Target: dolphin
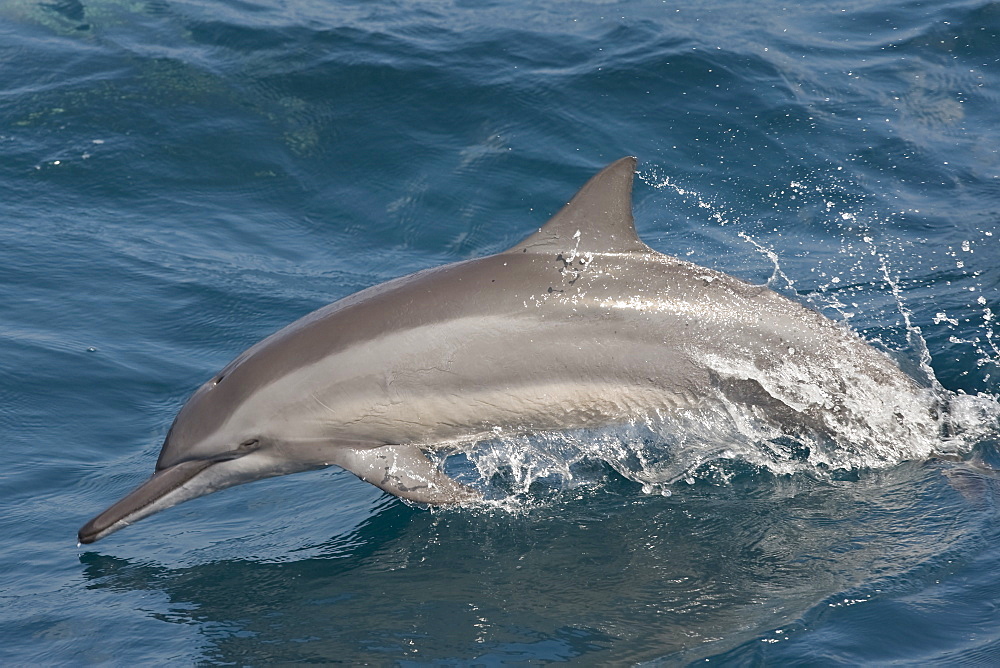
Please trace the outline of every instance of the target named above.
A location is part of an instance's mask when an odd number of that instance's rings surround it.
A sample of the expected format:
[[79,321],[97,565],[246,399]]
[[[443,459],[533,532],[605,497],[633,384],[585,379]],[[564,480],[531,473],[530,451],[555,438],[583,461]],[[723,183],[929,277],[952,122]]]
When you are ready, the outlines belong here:
[[610,426],[643,416],[689,410],[709,401],[726,401],[788,433],[827,438],[842,446],[879,453],[897,442],[932,444],[939,431],[933,397],[889,358],[842,325],[767,288],[657,252],[640,241],[633,224],[631,193],[637,160],[626,156],[601,170],[545,225],[510,249],[497,254],[432,268],[369,288],[313,312],[249,348],[198,389],[178,413],[166,437],[151,478],[79,529],[79,541],[85,545],[165,508],[239,483],[321,467],[340,466],[392,495],[423,504],[456,504],[481,499],[480,493],[444,474],[425,454],[429,449],[490,438],[498,428],[509,434]]

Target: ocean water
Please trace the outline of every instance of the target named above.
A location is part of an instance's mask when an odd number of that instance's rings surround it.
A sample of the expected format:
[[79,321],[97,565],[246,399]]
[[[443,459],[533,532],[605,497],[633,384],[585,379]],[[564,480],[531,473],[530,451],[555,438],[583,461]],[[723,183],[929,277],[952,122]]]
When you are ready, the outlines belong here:
[[[546,2],[239,0],[8,0],[0,5],[0,417],[0,660],[4,665],[362,663],[378,665],[637,664],[988,664],[1000,662],[1000,430],[994,396],[1000,388],[1000,4],[988,2]],[[642,442],[646,453],[663,445],[639,424],[594,434],[543,435],[486,442],[470,458],[491,466],[512,492],[505,504],[434,511],[410,506],[334,468],[257,482],[182,504],[88,547],[75,544],[78,527],[149,475],[172,417],[192,391],[247,346],[316,308],[397,275],[505,249],[538,227],[597,169],[625,154],[639,157],[634,209],[640,235],[654,248],[780,291],[853,329],[966,410],[967,438],[946,457],[914,458],[904,442],[836,471],[804,460],[792,471],[733,452],[699,463],[672,461],[674,475],[647,486],[609,465],[604,451]]]

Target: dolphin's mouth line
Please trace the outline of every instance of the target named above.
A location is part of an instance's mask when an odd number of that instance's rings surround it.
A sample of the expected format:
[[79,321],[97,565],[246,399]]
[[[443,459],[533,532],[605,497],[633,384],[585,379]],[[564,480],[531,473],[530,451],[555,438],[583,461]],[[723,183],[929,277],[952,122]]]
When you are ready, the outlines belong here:
[[78,533],[78,539],[81,544],[90,544],[107,534],[116,525],[148,508],[164,497],[180,488],[202,472],[220,461],[216,459],[186,461],[156,472],[148,479],[125,497],[85,524]]

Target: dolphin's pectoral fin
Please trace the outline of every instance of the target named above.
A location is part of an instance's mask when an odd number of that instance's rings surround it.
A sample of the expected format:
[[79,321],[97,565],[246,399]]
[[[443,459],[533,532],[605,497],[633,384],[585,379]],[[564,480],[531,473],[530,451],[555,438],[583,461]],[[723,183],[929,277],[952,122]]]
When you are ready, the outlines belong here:
[[387,492],[396,496],[420,503],[435,504],[450,504],[482,499],[479,492],[456,481],[446,475],[430,461],[420,449],[413,445],[386,445],[372,448],[345,448],[334,463]]

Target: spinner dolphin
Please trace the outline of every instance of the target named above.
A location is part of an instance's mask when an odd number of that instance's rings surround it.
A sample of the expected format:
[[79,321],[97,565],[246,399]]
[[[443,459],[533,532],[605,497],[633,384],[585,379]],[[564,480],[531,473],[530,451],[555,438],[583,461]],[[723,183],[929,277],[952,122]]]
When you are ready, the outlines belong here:
[[681,411],[720,396],[788,432],[817,434],[852,447],[879,448],[898,441],[933,441],[938,431],[934,399],[890,359],[844,327],[771,290],[652,250],[639,239],[633,225],[631,198],[635,158],[617,160],[592,178],[561,211],[521,243],[499,254],[433,268],[371,287],[306,316],[248,349],[197,390],[177,414],[150,479],[79,529],[79,542],[88,544],[151,514],[184,501],[251,480],[333,465],[341,467],[391,494],[420,503],[450,504],[476,500],[480,493],[445,476],[424,454],[435,447],[486,438],[498,427],[511,434],[612,425],[649,413]]

